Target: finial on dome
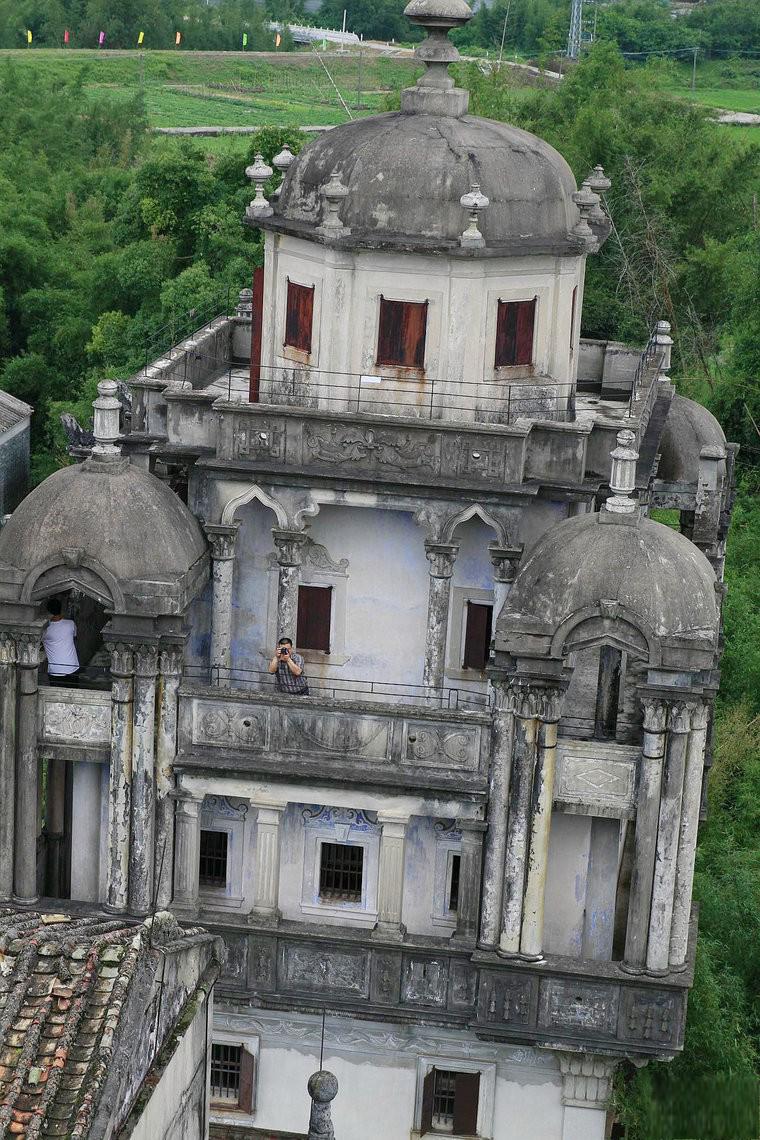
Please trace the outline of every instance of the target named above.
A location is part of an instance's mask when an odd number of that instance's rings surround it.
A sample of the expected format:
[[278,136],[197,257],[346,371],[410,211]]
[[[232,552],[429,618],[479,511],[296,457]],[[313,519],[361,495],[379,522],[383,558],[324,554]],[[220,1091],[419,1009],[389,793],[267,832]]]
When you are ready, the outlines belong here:
[[628,429],[624,429],[617,433],[617,447],[611,451],[612,464],[610,487],[614,495],[606,500],[605,509],[612,514],[625,515],[635,513],[638,503],[630,496],[635,487],[636,464],[639,456],[635,446],[636,438],[634,432]]
[[486,243],[478,227],[478,214],[489,206],[489,199],[482,193],[479,183],[473,183],[469,192],[461,196],[460,201],[461,206],[469,212],[469,223],[467,228],[460,236],[460,246],[474,248],[483,247]]
[[448,36],[449,30],[465,25],[472,17],[472,12],[465,0],[410,0],[403,12],[409,20],[428,30],[427,38],[416,48],[415,57],[425,64],[426,70],[415,86],[402,91],[401,108],[406,113],[424,113],[460,117],[467,112],[469,100],[469,93],[456,87],[448,72],[449,65],[460,60],[459,52]]
[[347,187],[343,184],[338,169],[333,169],[329,179],[322,189],[322,195],[325,201],[325,214],[319,230],[328,236],[342,236],[350,233],[350,228],[345,226],[339,217],[339,211],[343,201],[349,193]]
[[585,181],[593,192],[599,195],[603,194],[610,189],[612,184],[610,179],[605,175],[604,168],[598,163]]
[[269,202],[264,196],[263,187],[273,173],[273,169],[265,162],[261,153],[256,153],[253,164],[245,169],[246,176],[254,183],[255,189],[254,198],[246,209],[246,216],[253,220],[271,216],[274,212]]
[[308,1091],[312,1101],[307,1140],[335,1140],[335,1136],[331,1116],[330,1102],[334,1099],[338,1091],[338,1082],[334,1074],[326,1070],[320,1070],[310,1077],[308,1083]]
[[98,383],[98,397],[93,403],[93,432],[95,440],[91,457],[102,462],[121,458],[121,449],[116,442],[120,433],[120,416],[121,404],[117,396],[118,386],[114,380],[105,380]]

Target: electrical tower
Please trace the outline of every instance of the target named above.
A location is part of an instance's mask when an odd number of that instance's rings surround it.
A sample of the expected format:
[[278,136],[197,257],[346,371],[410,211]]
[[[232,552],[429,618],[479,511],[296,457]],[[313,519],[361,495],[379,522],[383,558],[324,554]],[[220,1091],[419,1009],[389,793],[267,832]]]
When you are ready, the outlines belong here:
[[569,33],[567,54],[569,59],[575,59],[579,58],[582,36],[583,6],[584,0],[572,0],[571,9],[571,16]]

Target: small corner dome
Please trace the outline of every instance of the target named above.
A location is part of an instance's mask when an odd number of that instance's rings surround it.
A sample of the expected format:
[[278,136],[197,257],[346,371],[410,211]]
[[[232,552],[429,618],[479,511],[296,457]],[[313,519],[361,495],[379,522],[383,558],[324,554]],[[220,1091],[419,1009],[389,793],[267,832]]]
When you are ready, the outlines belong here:
[[634,525],[602,525],[599,513],[569,518],[539,539],[522,564],[496,626],[496,648],[510,650],[510,634],[524,631],[551,638],[568,618],[604,608],[609,602],[618,604],[642,630],[662,641],[687,639],[712,646],[716,645],[719,623],[715,574],[706,557],[683,535],[666,526],[644,517]]
[[726,437],[718,421],[706,407],[692,400],[676,394],[672,400],[661,439],[660,450],[660,461],[656,477],[667,482],[698,483],[700,453],[704,447],[713,447],[725,451]]
[[543,140],[514,126],[469,115],[455,116],[398,112],[361,119],[322,133],[299,153],[285,175],[275,214],[265,225],[306,236],[322,222],[324,206],[323,189],[335,171],[347,192],[340,206],[340,221],[352,234],[348,244],[425,249],[457,248],[468,217],[459,200],[477,183],[490,203],[477,219],[487,247],[504,252],[578,252],[578,240],[571,235],[580,215],[572,196],[578,190],[572,171],[562,156]]
[[206,542],[197,520],[170,488],[155,477],[120,458],[114,463],[99,463],[91,460],[56,471],[26,497],[0,532],[0,565],[16,570],[34,598],[36,582],[49,572],[65,566],[76,574],[77,567],[90,572],[109,585],[113,607],[120,606],[115,593],[126,600],[126,609],[134,609],[128,598],[139,598],[138,608],[154,613],[179,613],[205,580],[208,560]]

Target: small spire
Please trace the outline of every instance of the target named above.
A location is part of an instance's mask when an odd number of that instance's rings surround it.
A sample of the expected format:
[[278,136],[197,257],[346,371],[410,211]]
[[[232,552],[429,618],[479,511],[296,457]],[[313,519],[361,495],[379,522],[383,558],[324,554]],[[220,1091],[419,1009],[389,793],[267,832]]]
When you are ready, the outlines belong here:
[[334,1074],[326,1070],[320,1070],[310,1077],[308,1083],[308,1091],[312,1101],[307,1140],[335,1140],[335,1135],[331,1115],[330,1103],[338,1093],[338,1082]]
[[606,511],[617,515],[633,514],[637,508],[637,502],[630,496],[635,487],[636,464],[640,454],[636,449],[636,436],[630,429],[624,429],[617,433],[617,447],[611,451],[612,464],[610,487],[614,495],[607,499],[605,505]]
[[349,191],[342,182],[338,170],[334,169],[331,173],[330,178],[322,189],[322,195],[325,201],[325,211],[320,231],[329,236],[340,236],[350,234],[350,228],[345,226],[339,217],[340,208]]
[[272,161],[273,165],[283,176],[294,160],[295,158],[288,144],[286,142],[279,153],[274,156]]
[[254,163],[245,170],[246,176],[254,183],[255,189],[254,198],[246,209],[246,216],[254,221],[260,218],[270,217],[274,212],[269,202],[264,196],[263,187],[273,173],[273,168],[266,164],[261,153],[257,153],[254,158]]
[[460,57],[457,48],[448,38],[449,30],[465,25],[472,17],[472,12],[465,0],[410,0],[403,12],[408,19],[427,30],[427,38],[416,48],[415,57],[425,64],[426,70],[415,86],[402,91],[401,110],[407,113],[419,112],[460,117],[466,113],[469,100],[469,92],[456,88],[448,72],[449,65],[458,61]]
[[603,167],[597,164],[587,178],[586,181],[593,192],[599,195],[606,193],[610,189],[612,184],[609,178],[605,174]]
[[98,397],[93,403],[93,431],[95,442],[92,451],[92,458],[102,461],[108,461],[121,458],[121,448],[117,443],[120,433],[120,416],[121,404],[117,396],[118,386],[114,380],[105,380],[98,383]]
[[489,199],[482,193],[479,183],[473,183],[469,192],[461,196],[460,205],[469,212],[469,223],[467,228],[460,236],[460,245],[464,247],[482,247],[486,244],[478,225],[478,214],[489,206]]

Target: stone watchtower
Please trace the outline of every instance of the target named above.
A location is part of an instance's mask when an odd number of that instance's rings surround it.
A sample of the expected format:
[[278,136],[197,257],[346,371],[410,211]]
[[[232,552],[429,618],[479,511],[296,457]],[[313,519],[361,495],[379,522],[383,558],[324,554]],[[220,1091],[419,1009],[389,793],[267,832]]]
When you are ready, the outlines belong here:
[[[660,322],[643,348],[580,338],[585,264],[609,234],[601,166],[579,188],[562,156],[532,134],[472,116],[446,69],[458,56],[446,33],[471,17],[464,0],[413,0],[406,13],[429,31],[417,52],[427,70],[396,112],[346,124],[272,161],[283,179],[267,199],[272,170],[259,155],[248,171],[256,189],[245,220],[264,232],[264,260],[234,315],[221,315],[132,377],[133,415],[116,448],[116,402],[102,385],[92,458],[49,479],[20,506],[0,535],[0,625],[3,635],[2,836],[15,818],[16,854],[0,860],[0,898],[46,893],[142,914],[154,898],[224,937],[228,956],[215,1001],[211,1086],[213,1127],[299,1132],[310,1108],[304,1084],[321,1052],[327,1072],[314,1084],[313,1131],[333,1129],[337,1137],[406,1140],[439,1133],[493,1140],[602,1140],[615,1064],[670,1058],[681,1049],[696,930],[690,907],[694,855],[719,655],[722,563],[732,498],[733,449],[706,409],[673,394],[668,324]],[[42,604],[55,592],[104,626],[99,647],[77,691],[36,681]],[[305,696],[278,687],[268,670],[279,638],[291,638],[309,683]],[[653,507],[678,508],[681,534],[653,520]],[[45,776],[44,826],[35,827],[38,761]]]

